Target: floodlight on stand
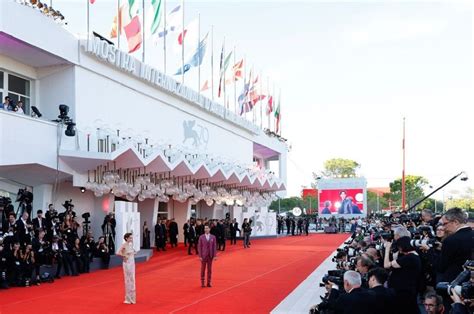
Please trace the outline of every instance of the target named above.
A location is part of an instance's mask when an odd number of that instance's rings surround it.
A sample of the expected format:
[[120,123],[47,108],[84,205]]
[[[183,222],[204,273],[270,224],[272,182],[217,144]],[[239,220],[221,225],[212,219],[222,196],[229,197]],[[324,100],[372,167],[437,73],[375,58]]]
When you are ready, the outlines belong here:
[[64,104],[60,104],[59,107],[60,115],[58,117],[59,119],[64,120],[68,119],[69,118],[68,116],[69,108],[68,106]]
[[66,123],[66,128],[65,135],[70,137],[74,137],[76,135],[76,131],[75,128],[76,124],[74,122],[70,121]]
[[36,106],[32,106],[31,108],[33,112],[32,115],[34,117],[41,118],[42,116],[42,115]]

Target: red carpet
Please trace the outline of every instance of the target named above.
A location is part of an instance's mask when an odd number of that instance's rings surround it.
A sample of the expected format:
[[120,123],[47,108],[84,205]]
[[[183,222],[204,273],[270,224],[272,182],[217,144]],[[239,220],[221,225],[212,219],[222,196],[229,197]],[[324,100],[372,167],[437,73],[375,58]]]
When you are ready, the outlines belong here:
[[347,238],[347,234],[331,235],[320,234],[316,235],[288,237],[273,239],[252,240],[252,248],[244,250],[240,240],[236,246],[227,245],[226,252],[219,252],[218,260],[213,263],[213,288],[200,288],[199,270],[200,264],[197,257],[186,255],[183,246],[163,252],[155,252],[153,258],[148,262],[137,264],[137,305],[123,305],[123,278],[122,269],[118,268],[81,275],[77,277],[65,277],[52,284],[43,284],[39,287],[15,288],[0,291],[0,313],[40,312],[45,313],[97,313],[101,312],[114,313],[136,312],[149,313],[268,313],[277,305]]

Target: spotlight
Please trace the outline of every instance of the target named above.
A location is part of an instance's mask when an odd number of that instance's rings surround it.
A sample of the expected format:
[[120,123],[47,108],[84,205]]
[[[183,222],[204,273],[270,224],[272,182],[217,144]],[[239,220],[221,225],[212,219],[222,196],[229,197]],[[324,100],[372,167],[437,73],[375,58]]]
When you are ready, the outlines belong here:
[[468,180],[468,176],[467,173],[463,172],[463,174],[461,176],[460,180],[463,181],[467,181]]
[[37,108],[36,106],[32,106],[31,108],[33,112],[32,115],[33,116],[39,118],[41,118],[42,114],[40,112]]
[[86,190],[85,187],[80,187],[80,189],[81,193],[85,193]]

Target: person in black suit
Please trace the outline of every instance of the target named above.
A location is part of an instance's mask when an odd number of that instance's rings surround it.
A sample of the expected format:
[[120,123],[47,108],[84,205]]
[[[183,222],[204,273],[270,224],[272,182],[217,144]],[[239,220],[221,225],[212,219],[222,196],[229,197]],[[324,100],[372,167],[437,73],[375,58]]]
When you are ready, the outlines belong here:
[[171,247],[177,247],[178,245],[178,224],[176,223],[174,218],[172,218],[170,223],[169,226],[169,235]]
[[289,221],[291,221],[291,233],[293,237],[295,235],[296,223],[294,218],[293,218]]
[[20,245],[24,246],[31,243],[31,233],[33,230],[33,226],[30,222],[28,212],[24,211],[20,219],[18,219],[16,223],[17,227],[18,236],[20,240]]
[[4,234],[10,233],[11,231],[12,235],[13,235],[17,233],[18,225],[17,227],[16,221],[16,217],[14,212],[12,212],[8,214],[8,220],[4,221],[3,223],[2,230]]
[[346,197],[347,195],[346,191],[345,190],[341,190],[339,194],[341,198],[341,204],[339,208],[338,209],[338,214],[351,214],[352,212],[352,203],[350,199]]
[[196,238],[196,232],[195,225],[194,221],[191,221],[190,224],[187,235],[188,239],[188,245],[189,243],[188,250],[188,255],[192,255],[191,251],[194,246],[194,248],[197,255],[198,253]]
[[[330,298],[330,308],[334,310],[336,314],[375,314],[380,312],[375,312],[374,305],[376,302],[375,297],[375,293],[367,289],[361,288],[362,279],[360,274],[354,271],[346,271],[343,278],[344,282],[344,289],[346,293],[341,293],[337,299]],[[330,295],[334,293],[338,294],[337,286],[331,283],[333,287],[330,292]]]
[[291,222],[289,217],[286,217],[285,221],[287,230],[287,235],[289,235],[290,234]]
[[225,231],[225,227],[223,223],[223,221],[218,221],[220,222],[217,222],[218,235],[217,238],[218,246],[218,250],[223,251],[225,251],[226,243]]
[[162,250],[165,251],[164,245],[165,241],[165,236],[164,231],[161,225],[162,222],[159,220],[155,226],[155,244],[157,251],[158,251]]
[[33,226],[35,233],[37,233],[39,229],[47,230],[48,229],[46,220],[43,216],[43,212],[42,210],[38,210],[37,213],[37,218],[35,218],[32,220]]
[[241,230],[238,227],[238,223],[235,218],[234,218],[230,226],[231,245],[234,244],[236,244],[236,238],[237,230],[240,234]]
[[420,257],[410,243],[411,238],[407,236],[404,236],[397,239],[396,243],[399,253],[396,259],[390,261],[390,256],[392,244],[391,242],[385,242],[384,268],[392,270],[388,280],[388,287],[394,289],[395,293],[395,306],[397,313],[414,314],[418,314],[419,310],[417,302],[417,295],[422,275],[422,266]]
[[461,208],[451,208],[441,218],[440,222],[444,227],[445,232],[447,236],[442,243],[441,255],[438,268],[439,276],[437,276],[437,282],[450,282],[456,278],[459,273],[463,270],[462,267],[466,260],[470,259],[474,248],[474,232],[467,223],[467,215]]
[[184,243],[185,248],[187,246],[188,238],[189,226],[190,228],[189,222],[190,222],[188,219],[187,221],[183,226]]
[[395,296],[395,292],[391,289],[384,287],[384,285],[388,278],[388,273],[385,269],[380,267],[372,268],[368,273],[368,283],[370,291],[374,292],[376,297],[375,302],[373,305],[376,313],[395,314],[394,308]]

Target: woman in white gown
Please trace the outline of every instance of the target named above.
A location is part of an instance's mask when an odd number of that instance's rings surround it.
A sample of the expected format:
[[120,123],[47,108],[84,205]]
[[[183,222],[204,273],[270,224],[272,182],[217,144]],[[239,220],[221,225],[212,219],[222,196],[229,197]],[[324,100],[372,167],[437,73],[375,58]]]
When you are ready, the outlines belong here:
[[125,286],[125,304],[135,304],[136,302],[135,272],[135,260],[134,256],[136,253],[133,248],[133,237],[131,233],[126,233],[124,236],[125,243],[123,243],[116,254],[123,257],[123,266]]

